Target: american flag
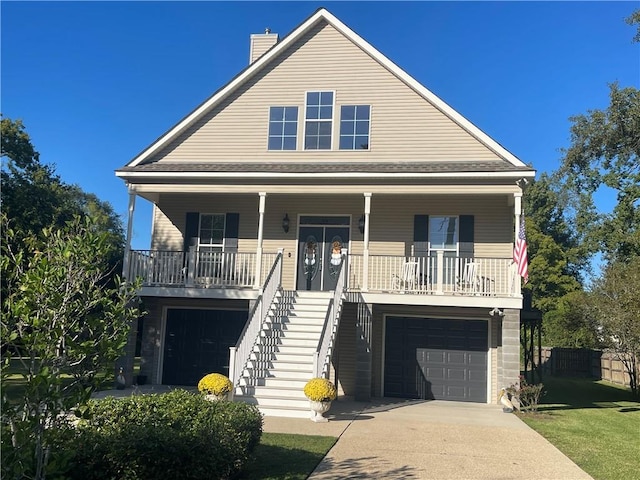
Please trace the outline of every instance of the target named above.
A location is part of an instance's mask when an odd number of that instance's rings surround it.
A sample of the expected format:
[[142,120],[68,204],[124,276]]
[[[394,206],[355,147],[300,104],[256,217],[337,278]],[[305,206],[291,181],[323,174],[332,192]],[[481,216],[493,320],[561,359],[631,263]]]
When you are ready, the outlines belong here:
[[528,262],[527,247],[525,229],[525,219],[523,214],[520,219],[520,225],[517,238],[514,247],[513,256],[513,260],[517,267],[518,274],[524,279],[524,283],[526,284],[528,280]]

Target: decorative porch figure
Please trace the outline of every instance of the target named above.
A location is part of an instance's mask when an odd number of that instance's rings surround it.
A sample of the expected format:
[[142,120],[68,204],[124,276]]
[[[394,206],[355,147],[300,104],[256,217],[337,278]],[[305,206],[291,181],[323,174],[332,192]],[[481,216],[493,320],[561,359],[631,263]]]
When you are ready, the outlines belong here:
[[[310,267],[316,264],[316,244],[313,240],[309,240],[306,244],[305,257],[304,261],[305,265]],[[313,269],[308,269],[311,270]]]
[[120,390],[122,390],[125,388],[126,382],[124,374],[123,367],[119,367],[119,372],[116,378],[116,388]]
[[341,261],[341,254],[342,242],[338,240],[334,240],[332,244],[332,250],[330,263],[335,266],[336,266],[340,265]]

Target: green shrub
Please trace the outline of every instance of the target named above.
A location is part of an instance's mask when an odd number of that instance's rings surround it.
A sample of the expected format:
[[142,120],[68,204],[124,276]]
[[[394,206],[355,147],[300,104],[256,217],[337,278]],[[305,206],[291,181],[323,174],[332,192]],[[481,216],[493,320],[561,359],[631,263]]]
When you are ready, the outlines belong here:
[[117,479],[132,480],[161,479],[222,479],[230,477],[241,469],[260,440],[262,432],[262,417],[256,407],[241,403],[207,401],[202,396],[180,390],[176,390],[166,394],[137,396],[119,399],[109,398],[99,401],[92,401],[81,413],[84,419],[79,423],[77,437],[67,446],[74,451],[69,479]]

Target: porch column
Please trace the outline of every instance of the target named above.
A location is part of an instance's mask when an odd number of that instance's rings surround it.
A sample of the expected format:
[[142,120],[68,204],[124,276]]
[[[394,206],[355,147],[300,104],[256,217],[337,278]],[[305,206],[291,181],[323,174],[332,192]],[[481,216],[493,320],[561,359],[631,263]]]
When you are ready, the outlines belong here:
[[365,221],[364,225],[363,254],[363,276],[362,291],[368,291],[369,262],[369,222],[371,202],[372,193],[368,192],[364,194],[365,205],[364,211]]
[[127,227],[125,248],[123,262],[123,277],[127,279],[129,272],[129,266],[131,246],[133,219],[135,209],[135,205],[136,195],[133,188],[130,184],[128,187],[129,198],[128,213],[128,220]]
[[[521,218],[522,208],[522,192],[515,192],[514,195],[514,216],[515,220],[514,231],[514,244],[513,242],[514,250],[518,238]],[[512,268],[510,272],[514,277],[512,280],[513,282],[514,290],[511,294],[521,295],[521,277],[517,273],[516,268]]]
[[259,212],[258,235],[257,241],[256,262],[256,268],[254,284],[254,288],[260,288],[261,284],[261,271],[263,247],[264,214],[265,212],[266,196],[266,192],[259,192]]

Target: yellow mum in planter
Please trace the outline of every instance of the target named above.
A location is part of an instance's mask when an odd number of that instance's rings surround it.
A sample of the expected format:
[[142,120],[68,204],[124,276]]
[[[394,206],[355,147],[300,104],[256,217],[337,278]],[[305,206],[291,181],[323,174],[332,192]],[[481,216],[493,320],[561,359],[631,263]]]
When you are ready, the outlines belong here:
[[232,390],[233,386],[229,378],[224,375],[217,373],[212,373],[203,377],[198,383],[198,390],[203,393],[219,396],[228,394]]
[[322,378],[313,378],[307,382],[304,388],[304,394],[309,400],[319,402],[328,402],[336,399],[337,395],[337,390],[333,383],[326,379]]

